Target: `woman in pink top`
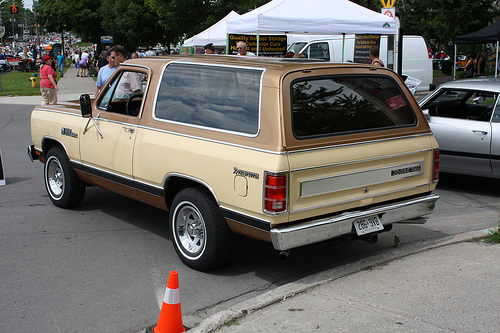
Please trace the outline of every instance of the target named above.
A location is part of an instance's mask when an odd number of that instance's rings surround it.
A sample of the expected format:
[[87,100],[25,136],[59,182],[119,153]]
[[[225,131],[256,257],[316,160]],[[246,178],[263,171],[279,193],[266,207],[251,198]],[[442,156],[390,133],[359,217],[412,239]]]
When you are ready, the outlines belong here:
[[40,68],[40,88],[42,96],[42,105],[49,104],[53,104],[57,103],[57,91],[59,91],[56,80],[57,78],[57,73],[52,67],[53,58],[49,55],[45,55],[42,60],[42,65]]

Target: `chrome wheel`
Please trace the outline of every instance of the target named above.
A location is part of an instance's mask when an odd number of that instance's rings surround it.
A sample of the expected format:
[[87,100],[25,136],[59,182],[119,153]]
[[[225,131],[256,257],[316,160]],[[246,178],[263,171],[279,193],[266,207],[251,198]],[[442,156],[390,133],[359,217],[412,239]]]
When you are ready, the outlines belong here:
[[174,213],[175,219],[174,224],[175,240],[178,241],[183,253],[192,259],[197,259],[203,252],[205,245],[206,226],[202,215],[198,209],[190,202],[185,201],[180,203]]
[[47,162],[46,175],[47,188],[48,188],[51,196],[55,199],[60,198],[64,192],[65,185],[64,176],[64,172],[61,165],[59,161],[55,156],[51,156]]
[[83,199],[85,191],[85,185],[77,176],[74,169],[70,166],[69,161],[64,151],[61,147],[54,147],[47,152],[44,168],[44,181],[47,192],[52,202],[57,206],[63,208],[69,208],[77,206]]
[[172,235],[174,249],[183,263],[192,268],[203,271],[215,268],[223,264],[228,260],[231,250],[233,239],[233,234],[222,215],[218,206],[213,198],[208,191],[201,187],[192,187],[181,190],[175,197],[172,203],[170,213],[170,228]]

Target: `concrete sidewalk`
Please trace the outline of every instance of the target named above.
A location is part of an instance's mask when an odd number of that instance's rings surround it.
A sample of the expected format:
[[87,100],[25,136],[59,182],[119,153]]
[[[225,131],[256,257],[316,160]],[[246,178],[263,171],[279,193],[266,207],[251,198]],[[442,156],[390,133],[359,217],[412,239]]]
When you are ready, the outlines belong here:
[[[76,67],[72,64],[66,71],[63,76],[58,82],[59,89],[58,96],[58,101],[61,102],[73,100],[78,100],[81,94],[89,94],[93,97],[96,85],[94,79],[91,77],[76,77]],[[41,94],[33,96],[0,97],[0,104],[14,104],[37,105],[41,104],[42,99]],[[28,81],[27,84],[31,84]]]
[[210,317],[188,332],[297,332],[488,332],[497,332],[500,321],[499,314],[500,305],[499,301],[500,291],[498,287],[500,244],[490,245],[484,243],[470,242],[476,237],[484,237],[487,231],[478,231],[451,237],[438,241],[404,247],[398,247],[394,252],[373,256],[352,264],[330,270],[275,289]]

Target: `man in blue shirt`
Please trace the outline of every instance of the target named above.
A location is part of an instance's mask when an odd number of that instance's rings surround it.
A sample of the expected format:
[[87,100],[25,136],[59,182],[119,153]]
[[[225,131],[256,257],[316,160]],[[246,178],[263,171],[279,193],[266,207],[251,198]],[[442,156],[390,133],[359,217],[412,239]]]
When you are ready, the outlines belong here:
[[64,67],[65,58],[63,54],[62,55],[60,50],[58,53],[57,60],[58,66],[60,73],[60,77],[63,77],[63,73]]
[[119,45],[115,45],[110,49],[106,53],[108,64],[100,69],[98,73],[96,84],[95,96],[97,96],[99,92],[106,82],[111,76],[117,68],[120,63],[126,60],[126,49]]

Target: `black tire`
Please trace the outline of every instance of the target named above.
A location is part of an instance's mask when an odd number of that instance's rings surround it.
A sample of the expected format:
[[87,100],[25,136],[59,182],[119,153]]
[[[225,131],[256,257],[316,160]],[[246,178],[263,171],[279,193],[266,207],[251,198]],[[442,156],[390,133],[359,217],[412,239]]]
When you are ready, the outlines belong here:
[[68,158],[61,147],[52,147],[49,151],[46,157],[44,167],[44,181],[47,192],[52,202],[57,206],[63,208],[70,208],[75,207],[80,204],[83,199],[85,192],[86,185],[78,178],[73,168],[70,167]]
[[170,212],[170,230],[172,234],[174,248],[182,262],[191,268],[202,271],[209,270],[223,265],[229,258],[231,251],[233,240],[233,234],[220,212],[219,208],[213,199],[201,188],[187,188],[178,193],[174,199],[172,205]]

